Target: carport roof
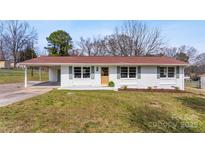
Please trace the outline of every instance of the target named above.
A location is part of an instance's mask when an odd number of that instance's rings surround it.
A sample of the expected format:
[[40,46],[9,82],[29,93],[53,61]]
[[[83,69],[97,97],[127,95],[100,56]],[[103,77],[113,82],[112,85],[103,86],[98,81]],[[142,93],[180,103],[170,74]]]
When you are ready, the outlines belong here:
[[46,66],[53,65],[61,65],[76,64],[87,65],[85,64],[105,65],[117,65],[121,64],[128,65],[184,65],[182,66],[188,65],[188,63],[178,60],[177,60],[174,58],[162,56],[42,56],[40,57],[39,57],[24,61],[25,62],[19,63],[22,65],[33,65],[37,66],[42,65]]

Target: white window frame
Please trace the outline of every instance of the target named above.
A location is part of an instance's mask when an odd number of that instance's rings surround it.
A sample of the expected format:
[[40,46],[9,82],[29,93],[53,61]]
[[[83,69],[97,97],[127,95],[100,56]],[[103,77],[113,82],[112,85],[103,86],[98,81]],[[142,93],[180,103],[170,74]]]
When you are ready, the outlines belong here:
[[[120,79],[136,79],[137,77],[137,67],[135,66],[120,66]],[[126,67],[128,71],[128,73],[127,78],[122,78],[121,75],[121,69],[122,67]],[[133,78],[131,78],[129,77],[130,67],[135,67],[136,69],[135,73],[136,73],[135,77]]]
[[[166,71],[166,77],[162,77],[160,76],[160,79],[175,79],[176,78],[176,67],[175,66],[160,66],[160,69],[161,67],[165,67],[167,71]],[[168,77],[168,69],[169,67],[173,67],[174,68],[174,77]],[[159,72],[160,73],[160,72]],[[159,75],[160,75],[160,74]]]
[[[91,66],[73,66],[73,78],[76,79],[91,79]],[[83,67],[89,67],[90,69],[90,77],[88,78],[83,78]],[[80,67],[81,69],[81,78],[75,78],[75,70],[74,72],[75,67]]]

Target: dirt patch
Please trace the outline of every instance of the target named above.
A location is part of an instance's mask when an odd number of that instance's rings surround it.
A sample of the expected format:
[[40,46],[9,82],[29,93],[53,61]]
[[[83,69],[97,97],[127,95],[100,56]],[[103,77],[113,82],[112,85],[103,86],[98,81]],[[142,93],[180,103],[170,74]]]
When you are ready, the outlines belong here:
[[159,102],[155,101],[153,102],[151,102],[149,103],[151,107],[157,108],[161,108],[161,106]]
[[73,95],[75,93],[71,92],[68,92],[67,95]]

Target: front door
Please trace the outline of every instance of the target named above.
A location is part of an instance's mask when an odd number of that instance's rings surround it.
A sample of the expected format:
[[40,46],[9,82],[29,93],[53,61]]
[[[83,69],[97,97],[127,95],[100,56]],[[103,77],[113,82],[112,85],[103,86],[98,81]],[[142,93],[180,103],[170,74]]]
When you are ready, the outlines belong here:
[[109,71],[108,67],[101,67],[101,84],[104,85],[108,85],[109,79]]

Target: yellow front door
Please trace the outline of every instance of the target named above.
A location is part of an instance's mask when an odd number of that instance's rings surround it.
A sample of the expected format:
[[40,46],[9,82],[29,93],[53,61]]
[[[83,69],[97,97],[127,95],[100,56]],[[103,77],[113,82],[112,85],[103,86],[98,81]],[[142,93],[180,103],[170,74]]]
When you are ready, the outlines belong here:
[[101,84],[104,85],[108,85],[109,81],[109,71],[108,67],[102,67],[101,70]]

